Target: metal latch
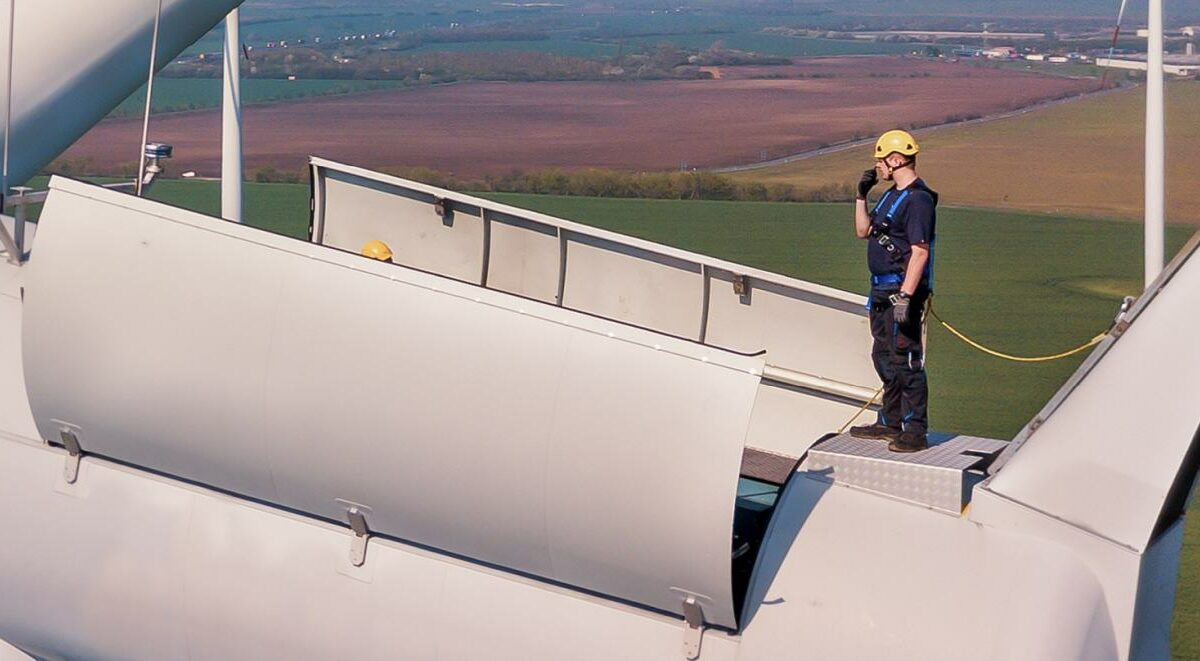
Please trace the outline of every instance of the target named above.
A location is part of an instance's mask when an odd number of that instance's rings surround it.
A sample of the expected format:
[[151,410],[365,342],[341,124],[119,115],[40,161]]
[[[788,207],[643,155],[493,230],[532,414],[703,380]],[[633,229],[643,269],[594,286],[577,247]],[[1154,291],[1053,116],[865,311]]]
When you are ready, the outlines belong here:
[[683,645],[683,652],[686,659],[693,661],[700,657],[702,640],[705,622],[702,608],[694,596],[687,596],[683,602],[684,624],[685,622]]
[[452,227],[454,218],[453,202],[444,197],[435,197],[433,200],[433,207],[435,212],[442,220],[444,225]]
[[746,278],[744,275],[732,274],[732,285],[734,294],[741,297],[745,296],[747,292],[747,285]]
[[64,468],[63,477],[68,484],[74,484],[78,477],[82,454],[82,450],[75,431],[69,428],[64,428],[60,430],[60,437],[64,446],[68,453]]
[[1119,311],[1114,319],[1110,334],[1114,337],[1119,338],[1127,331],[1131,324],[1129,317],[1131,309],[1136,301],[1135,297],[1127,296],[1123,300]]
[[353,534],[353,538],[349,555],[349,559],[353,567],[359,567],[364,564],[366,555],[368,541],[370,537],[370,531],[366,521],[366,515],[372,511],[367,506],[340,499],[335,500],[346,508],[346,514],[349,525]]

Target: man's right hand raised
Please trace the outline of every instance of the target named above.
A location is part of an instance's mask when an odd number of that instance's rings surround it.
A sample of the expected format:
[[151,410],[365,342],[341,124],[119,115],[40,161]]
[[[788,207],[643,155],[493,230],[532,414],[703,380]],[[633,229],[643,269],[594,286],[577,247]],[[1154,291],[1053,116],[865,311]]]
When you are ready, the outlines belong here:
[[876,169],[872,168],[864,171],[860,180],[857,185],[857,199],[865,200],[870,190],[878,182],[878,174]]

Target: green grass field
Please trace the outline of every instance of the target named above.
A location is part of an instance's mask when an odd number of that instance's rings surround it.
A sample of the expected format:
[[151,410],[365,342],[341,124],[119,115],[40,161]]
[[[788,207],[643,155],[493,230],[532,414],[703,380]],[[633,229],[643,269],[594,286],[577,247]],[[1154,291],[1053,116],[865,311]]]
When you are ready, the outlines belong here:
[[[246,78],[242,82],[242,98],[245,105],[304,99],[316,96],[347,94],[402,86],[402,81],[334,80],[288,80]],[[222,102],[222,81],[218,79],[190,78],[160,78],[155,81],[154,98],[151,110],[156,113],[192,110],[219,107]],[[139,117],[144,113],[145,91],[144,86],[129,97],[110,113],[110,117]]]
[[[1026,355],[1052,353],[1081,343],[1107,328],[1123,296],[1139,291],[1141,274],[1141,226],[1129,223],[947,207],[939,213],[939,239],[936,249],[936,307],[941,315],[966,333],[1006,351]],[[495,200],[856,292],[866,291],[863,244],[852,236],[849,205],[637,200],[491,194]],[[1046,364],[1027,365],[1006,362],[975,352],[934,324],[929,331],[931,418],[934,428],[1007,438],[1015,434],[1076,368],[1082,357]],[[1200,659],[1200,523],[1189,523],[1182,560],[1173,639],[1175,659]],[[247,223],[294,236],[307,235],[307,185],[248,184],[245,195]],[[217,182],[166,180],[155,185],[152,197],[213,215],[219,207]],[[1192,227],[1169,226],[1168,249],[1171,255],[1190,237]]]
[[[947,204],[1033,211],[1080,216],[1101,216],[1140,219],[1143,206],[1144,87],[1140,87],[1049,107],[1006,119],[917,133],[922,148],[918,169]],[[1200,149],[1200,123],[1195,121],[1195,109],[1200,106],[1200,81],[1173,81],[1166,86],[1167,217],[1170,221],[1200,224],[1200,160],[1194,156]],[[830,184],[853,184],[873,161],[870,145],[777,166],[738,173],[736,179],[791,184],[803,189],[815,189]]]

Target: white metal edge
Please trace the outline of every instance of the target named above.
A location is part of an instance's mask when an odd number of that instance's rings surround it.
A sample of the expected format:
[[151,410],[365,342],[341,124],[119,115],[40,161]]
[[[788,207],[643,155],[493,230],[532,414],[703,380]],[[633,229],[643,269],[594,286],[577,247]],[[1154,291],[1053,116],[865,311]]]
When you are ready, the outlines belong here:
[[51,189],[157,217],[167,222],[174,222],[285,252],[416,286],[571,327],[615,339],[761,377],[764,363],[762,357],[746,356],[720,348],[704,345],[548,304],[426,273],[400,265],[379,263],[354,254],[292,238],[165,204],[106,189],[102,187],[55,175],[50,182]]
[[[729,262],[712,257],[695,253],[525,209],[452,191],[448,191],[455,201],[525,218],[583,235],[616,242],[652,252],[787,286],[817,295],[865,307],[866,298],[857,294]],[[447,194],[446,190],[402,178],[357,167],[318,157],[310,156],[310,164],[320,167],[437,196]],[[864,309],[861,316],[867,315]]]

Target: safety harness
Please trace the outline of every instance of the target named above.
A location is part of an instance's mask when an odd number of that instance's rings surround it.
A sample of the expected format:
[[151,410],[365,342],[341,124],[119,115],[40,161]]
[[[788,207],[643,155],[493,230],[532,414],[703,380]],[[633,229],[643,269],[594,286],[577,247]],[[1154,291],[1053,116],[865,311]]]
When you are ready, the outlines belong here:
[[[889,235],[895,215],[901,206],[913,190],[923,190],[934,196],[936,205],[936,194],[918,179],[892,198],[897,189],[887,190],[874,208],[871,215],[871,237],[882,247],[901,270],[905,269],[907,265],[904,256]],[[899,272],[880,275],[871,275],[872,286],[891,285],[901,285],[905,276]],[[930,242],[930,256],[924,277],[931,292],[933,287],[933,253],[936,240]],[[886,212],[880,212],[886,208]]]
[[895,191],[894,188],[887,191],[877,204],[872,215],[871,224],[871,234],[879,244],[898,265],[903,264],[904,257],[889,236],[894,216],[899,207],[907,198],[913,187],[911,185],[900,192],[893,201],[881,221],[879,212]]

